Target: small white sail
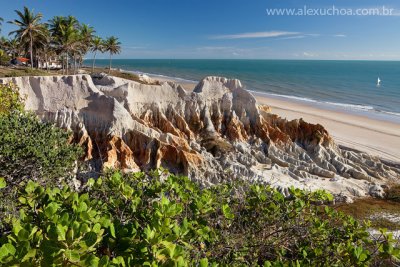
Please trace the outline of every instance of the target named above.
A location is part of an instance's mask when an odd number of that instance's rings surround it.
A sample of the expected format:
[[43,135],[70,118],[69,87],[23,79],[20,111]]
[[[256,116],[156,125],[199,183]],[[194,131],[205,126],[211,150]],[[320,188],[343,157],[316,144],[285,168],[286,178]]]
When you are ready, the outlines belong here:
[[376,86],[379,87],[381,86],[381,79],[378,77]]

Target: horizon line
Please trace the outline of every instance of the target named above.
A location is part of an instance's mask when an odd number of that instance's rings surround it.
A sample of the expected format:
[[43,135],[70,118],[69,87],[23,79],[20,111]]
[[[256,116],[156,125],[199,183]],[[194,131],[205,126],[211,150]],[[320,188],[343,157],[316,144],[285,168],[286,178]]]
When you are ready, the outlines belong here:
[[[288,60],[295,61],[381,61],[400,62],[400,59],[309,59],[305,58],[303,59],[299,58],[293,59],[295,58],[266,58],[262,59],[246,58],[113,58],[113,62],[115,60],[252,60],[256,61],[269,60],[281,60],[290,61]],[[100,60],[104,60],[109,61],[109,59],[105,58],[97,58],[96,61]],[[86,58],[83,60],[93,61],[93,59],[91,58]]]

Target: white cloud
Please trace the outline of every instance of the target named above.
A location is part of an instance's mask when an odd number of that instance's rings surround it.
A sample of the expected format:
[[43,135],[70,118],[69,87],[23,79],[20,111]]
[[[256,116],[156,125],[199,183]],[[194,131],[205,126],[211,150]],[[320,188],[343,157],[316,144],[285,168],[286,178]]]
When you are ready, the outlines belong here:
[[[295,32],[285,31],[268,31],[264,32],[253,32],[236,34],[226,35],[222,35],[210,36],[209,39],[224,39],[228,40],[239,39],[265,38],[270,38],[281,37],[283,38],[279,38],[280,40],[299,39],[305,38],[308,37],[347,37],[346,35],[342,34],[331,34],[309,33]],[[215,47],[211,47],[209,48],[213,48]]]
[[306,57],[314,57],[318,56],[318,54],[310,52],[303,52],[303,56]]
[[296,36],[292,36],[280,38],[279,40],[283,40],[298,39],[302,39],[306,37],[305,35],[298,35]]
[[298,32],[276,31],[267,31],[265,32],[253,32],[236,34],[228,35],[223,35],[211,36],[210,39],[240,39],[259,38],[269,38],[294,35],[301,34]]
[[320,34],[310,33],[312,34],[305,34],[306,36],[315,37],[319,37],[322,35]]

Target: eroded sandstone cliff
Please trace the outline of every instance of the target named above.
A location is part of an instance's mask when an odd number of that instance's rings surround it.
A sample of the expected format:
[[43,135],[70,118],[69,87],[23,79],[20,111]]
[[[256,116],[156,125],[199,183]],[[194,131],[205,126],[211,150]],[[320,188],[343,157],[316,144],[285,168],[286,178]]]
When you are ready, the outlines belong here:
[[350,196],[380,195],[382,191],[380,185],[400,179],[400,171],[397,165],[389,163],[360,152],[339,148],[323,126],[310,124],[302,120],[288,121],[270,113],[268,107],[258,105],[255,98],[244,89],[240,81],[216,77],[208,77],[201,81],[192,92],[187,92],[180,85],[173,83],[164,83],[160,85],[147,85],[113,77],[92,78],[88,75],[69,76],[4,78],[0,82],[15,82],[26,97],[26,109],[32,110],[45,121],[53,122],[58,126],[73,131],[73,141],[82,145],[86,152],[84,159],[95,171],[108,166],[128,170],[147,170],[158,167],[164,167],[173,172],[187,175],[205,184],[217,183],[229,179],[242,179],[266,182],[283,189],[291,185],[312,190],[319,188],[327,189],[337,195]]

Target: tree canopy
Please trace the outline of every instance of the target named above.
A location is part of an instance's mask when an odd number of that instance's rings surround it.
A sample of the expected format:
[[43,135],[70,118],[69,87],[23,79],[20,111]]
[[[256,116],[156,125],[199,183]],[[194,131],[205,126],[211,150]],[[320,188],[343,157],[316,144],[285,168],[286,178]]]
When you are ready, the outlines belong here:
[[[43,15],[32,10],[25,6],[23,11],[16,10],[17,19],[7,22],[17,26],[17,29],[9,33],[10,39],[2,37],[0,43],[0,49],[6,54],[14,58],[19,57],[25,57],[30,58],[29,62],[32,68],[35,67],[48,68],[50,63],[50,58],[56,58],[61,65],[65,74],[76,73],[78,68],[82,66],[84,57],[89,52],[94,52],[93,65],[93,70],[95,58],[97,52],[108,52],[110,55],[110,69],[111,67],[111,56],[121,52],[121,44],[116,37],[112,36],[104,39],[96,35],[96,30],[91,26],[87,24],[79,22],[74,16],[56,16],[52,18],[47,22],[43,22]],[[0,17],[0,31],[2,20]]]

